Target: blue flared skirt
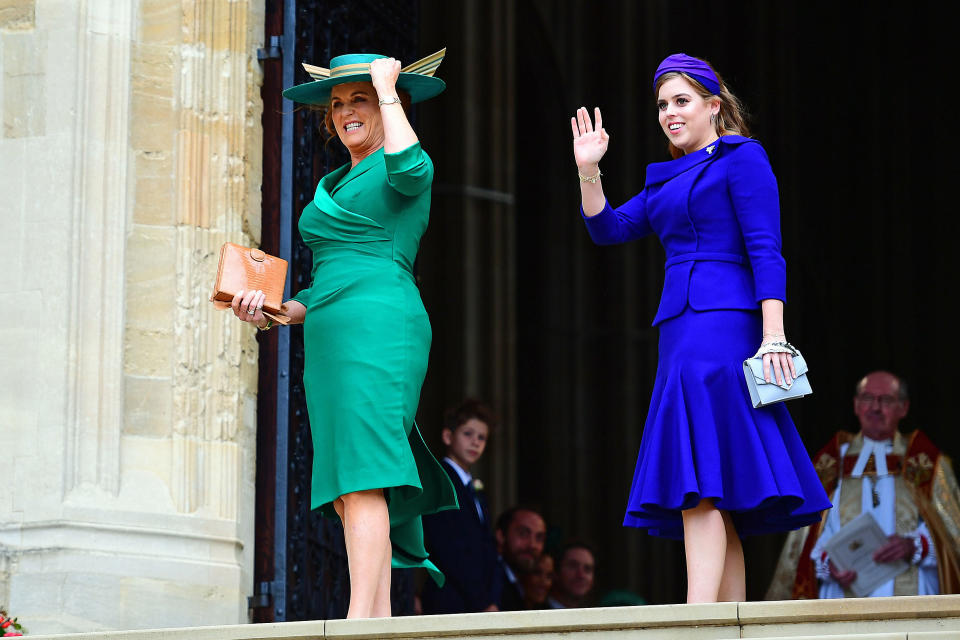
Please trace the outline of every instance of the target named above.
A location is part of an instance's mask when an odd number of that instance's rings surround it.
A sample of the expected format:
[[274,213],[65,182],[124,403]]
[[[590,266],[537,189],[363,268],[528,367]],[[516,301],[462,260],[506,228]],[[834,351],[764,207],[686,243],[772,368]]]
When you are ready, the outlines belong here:
[[703,499],[712,499],[718,509],[729,511],[740,536],[796,529],[819,521],[821,512],[831,506],[785,404],[781,403],[760,409],[753,409],[742,370],[743,360],[755,352],[762,329],[760,312],[733,310],[694,311],[688,307],[681,315],[660,324],[658,369],[623,525],[642,528],[652,535],[679,539],[683,537],[681,511],[695,506]]

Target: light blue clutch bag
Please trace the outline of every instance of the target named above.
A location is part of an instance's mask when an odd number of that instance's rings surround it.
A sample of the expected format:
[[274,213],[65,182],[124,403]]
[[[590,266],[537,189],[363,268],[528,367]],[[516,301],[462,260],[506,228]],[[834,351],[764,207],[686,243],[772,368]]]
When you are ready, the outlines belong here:
[[743,368],[753,407],[758,408],[772,404],[805,396],[811,394],[812,390],[807,374],[808,368],[806,363],[799,351],[792,354],[797,375],[789,388],[778,385],[771,372],[772,383],[766,382],[763,375],[763,364],[762,355],[756,355],[744,361]]

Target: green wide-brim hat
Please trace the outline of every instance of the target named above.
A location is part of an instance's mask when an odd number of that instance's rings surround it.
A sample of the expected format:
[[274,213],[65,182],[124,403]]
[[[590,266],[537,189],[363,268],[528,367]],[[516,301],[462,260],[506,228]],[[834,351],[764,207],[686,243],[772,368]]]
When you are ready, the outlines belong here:
[[[282,95],[290,100],[304,104],[325,105],[329,103],[332,87],[344,83],[366,81],[370,81],[369,66],[373,60],[387,57],[379,54],[344,54],[331,59],[329,69],[303,63],[304,68],[314,80],[284,90]],[[440,94],[446,87],[444,81],[432,76],[443,60],[446,48],[401,69],[396,85],[397,89],[407,92],[410,96],[412,103],[418,103]]]

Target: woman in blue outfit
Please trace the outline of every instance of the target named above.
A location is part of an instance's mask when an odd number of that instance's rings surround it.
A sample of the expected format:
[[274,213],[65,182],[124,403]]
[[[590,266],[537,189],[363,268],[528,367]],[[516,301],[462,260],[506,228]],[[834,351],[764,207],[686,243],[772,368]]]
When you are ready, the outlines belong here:
[[593,120],[584,107],[572,119],[574,153],[581,182],[582,214],[591,237],[598,244],[617,244],[656,233],[667,253],[664,288],[654,323],[660,331],[658,369],[624,522],[655,535],[684,539],[688,579],[687,602],[742,601],[746,596],[741,536],[794,529],[816,522],[829,503],[785,405],[753,409],[742,371],[742,362],[762,346],[765,379],[788,385],[796,374],[784,334],[785,262],[781,254],[777,184],[763,147],[749,136],[738,102],[707,62],[677,53],[663,60],[653,79],[661,127],[674,160],[648,165],[643,191],[614,210],[604,197],[598,164],[610,143],[597,108]]

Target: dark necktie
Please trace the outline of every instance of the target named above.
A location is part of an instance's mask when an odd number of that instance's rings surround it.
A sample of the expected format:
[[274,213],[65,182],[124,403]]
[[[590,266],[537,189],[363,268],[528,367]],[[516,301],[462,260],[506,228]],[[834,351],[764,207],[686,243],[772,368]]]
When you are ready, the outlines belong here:
[[481,504],[477,493],[475,489],[473,480],[466,482],[466,487],[468,494],[472,499],[474,503],[476,511],[481,522],[484,522],[483,512]]

